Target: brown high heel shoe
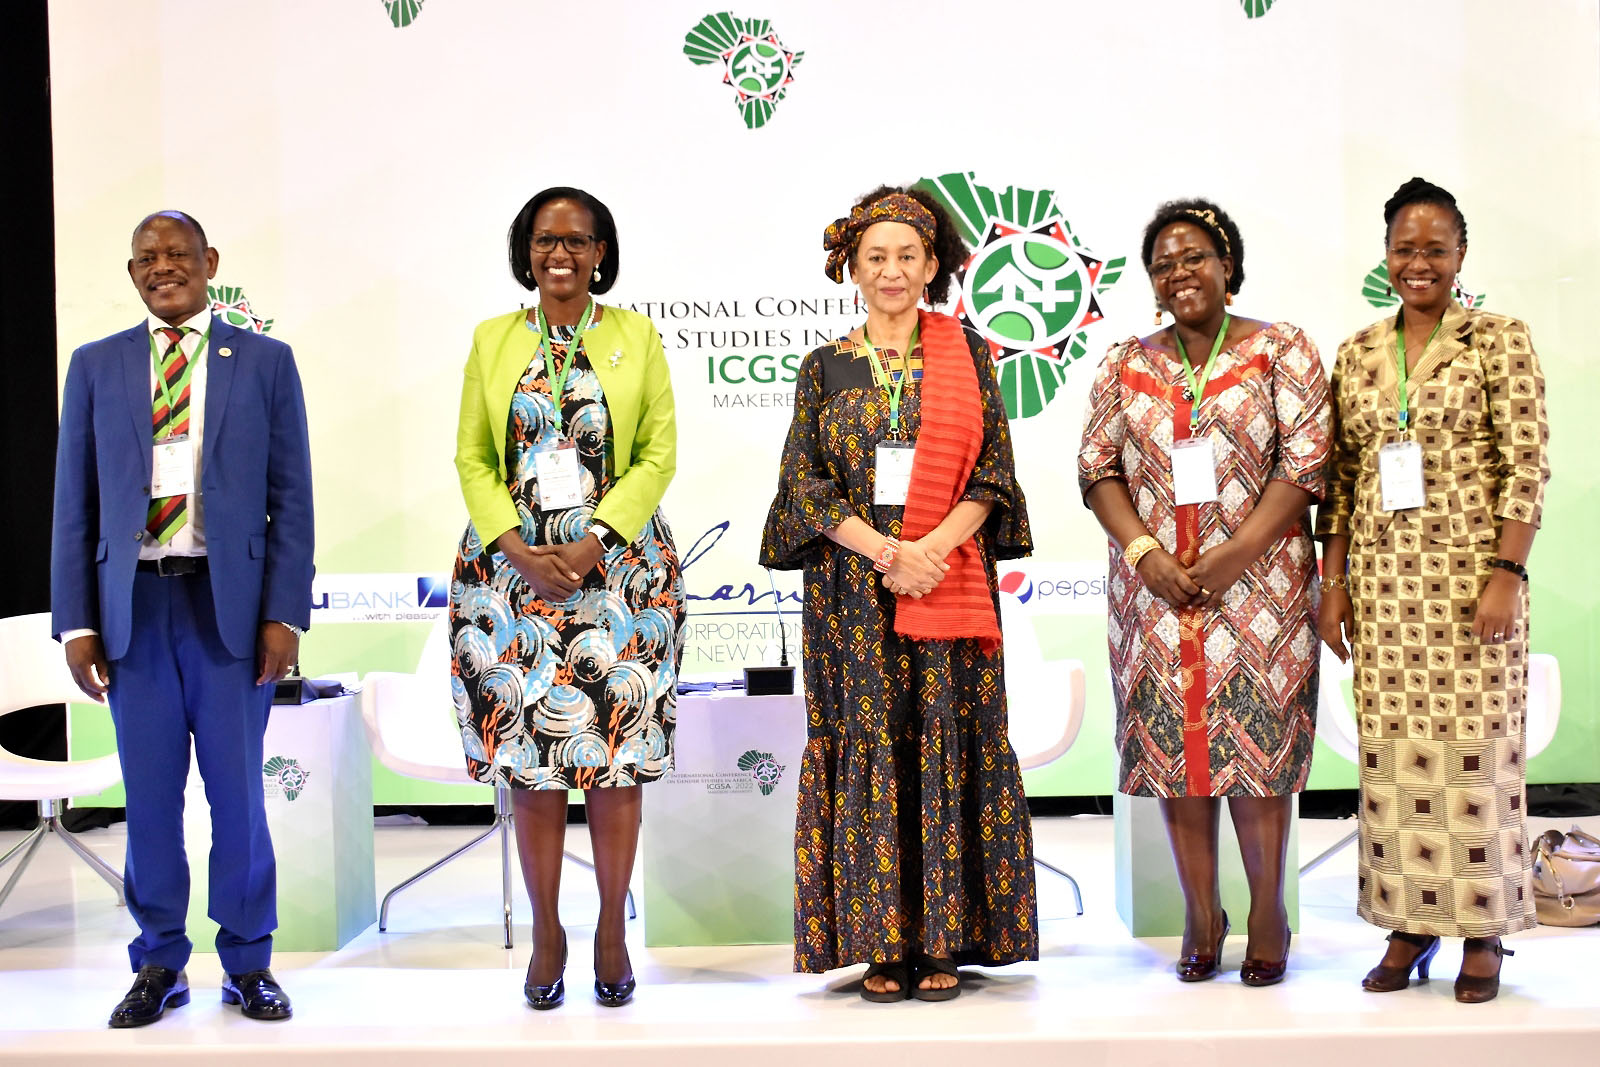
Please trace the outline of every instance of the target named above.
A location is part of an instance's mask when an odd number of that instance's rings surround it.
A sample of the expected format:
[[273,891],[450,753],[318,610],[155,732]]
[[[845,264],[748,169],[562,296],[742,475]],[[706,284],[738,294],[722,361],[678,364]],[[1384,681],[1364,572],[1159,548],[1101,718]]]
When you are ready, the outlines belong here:
[[1390,992],[1408,988],[1411,973],[1414,968],[1419,982],[1429,982],[1429,967],[1441,944],[1440,938],[1435,935],[1416,935],[1401,931],[1392,931],[1388,937],[1388,942],[1398,940],[1417,948],[1418,952],[1405,967],[1387,966],[1381,963],[1369,971],[1361,983],[1365,990],[1375,992]]
[[1465,952],[1486,948],[1493,951],[1497,957],[1496,973],[1491,976],[1472,976],[1464,973],[1458,974],[1454,989],[1455,999],[1462,1003],[1481,1003],[1496,999],[1500,984],[1500,971],[1504,957],[1515,955],[1513,951],[1505,949],[1498,938],[1466,938],[1464,945]]
[[1242,963],[1240,969],[1240,979],[1243,984],[1256,987],[1267,986],[1281,982],[1286,975],[1292,931],[1286,925],[1283,957],[1275,962],[1247,957]]
[[1219,971],[1219,966],[1224,942],[1229,933],[1230,925],[1226,912],[1222,911],[1222,929],[1211,954],[1191,953],[1180,957],[1175,966],[1179,980],[1185,982],[1197,982],[1215,977]]

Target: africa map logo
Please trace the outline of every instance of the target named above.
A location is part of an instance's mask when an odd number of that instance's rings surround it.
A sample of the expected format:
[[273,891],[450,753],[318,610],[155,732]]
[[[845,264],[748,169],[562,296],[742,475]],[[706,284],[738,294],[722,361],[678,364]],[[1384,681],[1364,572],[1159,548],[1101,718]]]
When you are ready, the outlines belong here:
[[396,28],[404,28],[420,17],[420,12],[425,0],[383,0],[391,23]]
[[770,795],[780,783],[785,767],[777,763],[773,754],[752,749],[747,751],[739,757],[737,764],[740,769],[749,773],[763,795]]
[[207,286],[211,312],[236,328],[262,333],[269,332],[274,320],[263,318],[253,311],[241,287],[229,286]]
[[294,801],[306,787],[310,773],[300,766],[296,760],[275,755],[264,764],[262,771],[265,780],[269,783],[277,786],[288,801]]
[[[1372,307],[1386,310],[1400,305],[1400,298],[1392,290],[1392,283],[1383,260],[1363,278],[1362,295]],[[1452,295],[1465,309],[1483,308],[1486,299],[1486,293],[1472,293],[1465,288],[1458,275]]]
[[747,127],[754,130],[769,121],[778,103],[784,99],[793,80],[793,71],[805,53],[787,50],[769,22],[764,19],[740,19],[729,11],[707,16],[685,35],[684,53],[692,63],[702,66],[721,63],[724,83],[734,89],[736,105]]
[[1086,327],[1104,318],[1098,298],[1116,282],[1125,267],[1125,256],[1103,261],[1090,253],[1072,231],[1052,191],[1009,187],[998,193],[977,183],[973,172],[948,174],[916,183],[916,187],[932,194],[950,213],[975,251],[957,274],[960,296],[954,314],[984,338],[990,348],[1008,415],[1013,419],[1030,417],[1043,411],[1060,389],[1070,364],[1088,352]]

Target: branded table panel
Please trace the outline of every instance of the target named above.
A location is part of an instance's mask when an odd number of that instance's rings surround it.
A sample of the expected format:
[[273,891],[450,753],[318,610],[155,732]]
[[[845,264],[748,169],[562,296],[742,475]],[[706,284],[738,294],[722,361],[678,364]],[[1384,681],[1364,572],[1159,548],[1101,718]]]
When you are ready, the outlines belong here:
[[[377,919],[374,881],[371,752],[364,734],[357,695],[345,695],[297,705],[273,706],[264,740],[263,780],[267,817],[276,855],[278,928],[274,936],[275,951],[330,951],[340,948]],[[185,840],[192,878],[187,930],[197,952],[213,952],[217,926],[207,915],[208,857],[211,839],[209,806],[193,759],[185,796]]]
[[642,834],[646,945],[789,944],[793,935],[793,834],[799,764],[806,740],[804,695],[749,697],[740,692],[684,694],[678,700],[674,774],[645,788]]

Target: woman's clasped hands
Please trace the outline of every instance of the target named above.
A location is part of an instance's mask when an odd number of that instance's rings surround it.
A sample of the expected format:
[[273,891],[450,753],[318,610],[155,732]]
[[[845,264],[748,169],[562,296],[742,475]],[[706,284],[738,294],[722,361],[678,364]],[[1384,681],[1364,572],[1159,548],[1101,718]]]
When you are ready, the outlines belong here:
[[944,560],[945,553],[929,545],[925,539],[918,541],[902,541],[894,561],[882,577],[882,584],[889,592],[918,599],[932,592],[950,568]]
[[1239,579],[1249,563],[1249,555],[1231,540],[1218,544],[1202,553],[1187,569],[1175,556],[1163,549],[1152,549],[1139,560],[1136,572],[1149,590],[1174,608],[1217,608],[1221,606],[1225,591]]

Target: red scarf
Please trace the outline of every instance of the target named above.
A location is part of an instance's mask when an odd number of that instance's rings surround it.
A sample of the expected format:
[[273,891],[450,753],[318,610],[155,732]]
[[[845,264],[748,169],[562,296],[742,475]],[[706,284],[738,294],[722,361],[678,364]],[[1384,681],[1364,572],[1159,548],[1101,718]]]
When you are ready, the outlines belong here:
[[[982,404],[973,356],[959,321],[947,315],[921,310],[919,324],[923,361],[921,384],[921,424],[900,535],[903,540],[918,540],[938,526],[961,499],[981,450],[983,437]],[[975,538],[967,538],[947,559],[950,569],[932,592],[919,599],[904,595],[897,597],[895,631],[914,640],[977,638],[985,653],[1000,648],[1001,635],[986,571]]]

